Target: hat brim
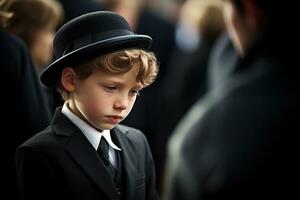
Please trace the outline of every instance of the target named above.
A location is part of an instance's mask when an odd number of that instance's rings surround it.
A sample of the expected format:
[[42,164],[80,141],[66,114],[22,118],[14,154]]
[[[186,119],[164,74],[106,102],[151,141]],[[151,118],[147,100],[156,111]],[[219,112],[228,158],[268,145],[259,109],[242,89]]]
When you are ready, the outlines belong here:
[[63,56],[56,60],[47,67],[41,74],[40,79],[43,84],[48,87],[56,86],[60,78],[63,68],[69,66],[73,66],[87,59],[103,55],[109,53],[124,49],[128,49],[135,48],[148,50],[151,47],[152,41],[151,37],[144,35],[128,35],[126,36],[122,36],[109,39],[97,42],[91,44],[75,50]]

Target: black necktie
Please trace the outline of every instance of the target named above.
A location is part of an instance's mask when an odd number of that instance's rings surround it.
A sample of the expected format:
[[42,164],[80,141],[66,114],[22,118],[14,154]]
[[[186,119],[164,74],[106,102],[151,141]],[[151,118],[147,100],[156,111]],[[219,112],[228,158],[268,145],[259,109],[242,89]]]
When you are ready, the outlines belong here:
[[102,136],[100,143],[98,147],[97,152],[106,166],[108,170],[111,174],[114,179],[115,176],[115,172],[116,172],[109,159],[109,146],[105,138],[103,137]]

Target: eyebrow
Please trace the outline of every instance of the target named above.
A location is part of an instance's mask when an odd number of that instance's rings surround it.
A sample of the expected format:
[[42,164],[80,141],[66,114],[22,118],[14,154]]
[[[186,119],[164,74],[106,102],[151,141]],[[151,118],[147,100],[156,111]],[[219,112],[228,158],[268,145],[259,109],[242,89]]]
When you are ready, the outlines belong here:
[[[123,86],[127,84],[122,81],[115,80],[111,79],[107,78],[109,79],[103,79],[99,81],[104,82],[109,82],[109,83],[121,86]],[[141,85],[143,84],[139,82],[136,82],[136,84],[134,84],[132,88],[135,88],[140,90],[141,89],[145,86]]]

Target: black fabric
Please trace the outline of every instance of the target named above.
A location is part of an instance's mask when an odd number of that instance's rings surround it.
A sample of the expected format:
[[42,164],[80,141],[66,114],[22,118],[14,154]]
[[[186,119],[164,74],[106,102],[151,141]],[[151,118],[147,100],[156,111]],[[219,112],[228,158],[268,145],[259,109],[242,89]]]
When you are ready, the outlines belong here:
[[189,200],[200,199],[204,200],[229,199],[233,200],[242,199],[270,199],[279,198],[284,199],[299,198],[297,178],[299,177],[298,152],[299,115],[300,109],[299,75],[298,71],[299,61],[297,57],[292,56],[293,52],[289,45],[282,49],[273,47],[278,43],[266,41],[259,41],[251,48],[243,59],[237,61],[235,66],[230,70],[226,76],[222,76],[222,82],[218,82],[205,98],[197,102],[181,122],[169,144],[169,156],[166,178],[167,176],[165,195],[167,200]]
[[3,173],[1,181],[5,184],[5,188],[1,194],[3,196],[9,196],[9,199],[17,199],[17,184],[14,160],[14,156],[17,146],[18,146],[30,137],[47,126],[50,122],[50,113],[46,104],[46,99],[39,84],[36,72],[24,43],[17,38],[5,31],[0,30],[0,71],[1,77],[0,81],[1,87],[1,98],[0,102],[1,106],[1,115],[3,116],[0,123],[2,130],[1,139],[3,143],[1,146],[1,167]]
[[[54,200],[64,200],[68,199],[77,200],[89,199],[114,200],[118,199],[119,185],[113,182],[111,176],[92,145],[76,125],[75,125],[65,116],[61,112],[61,107],[56,110],[51,126],[28,140],[19,147],[16,154],[16,162],[19,184],[23,195],[22,196],[24,200]],[[155,169],[150,149],[146,138],[141,131],[121,125],[117,125],[111,132],[112,140],[123,150],[118,153],[118,169],[122,168],[123,185],[123,191],[122,199],[127,200],[155,200],[159,199],[155,188]]]
[[116,172],[115,181],[115,187],[116,199],[123,199],[124,197],[124,185],[123,170],[124,172],[121,156],[119,152],[117,152],[118,164],[118,168]]
[[98,147],[97,152],[100,157],[104,163],[111,175],[112,175],[113,179],[115,178],[116,172],[116,171],[109,159],[109,145],[105,138],[103,138],[105,137],[101,138],[100,143]]
[[[123,176],[124,172],[124,167],[122,158],[121,153],[120,151],[116,151],[117,164],[117,168],[115,178],[115,190],[116,198],[117,200],[121,199],[120,200],[125,198],[124,184],[124,180],[125,180]],[[111,138],[114,143],[119,147],[121,147],[121,145],[117,137],[114,129],[112,130],[111,131]]]

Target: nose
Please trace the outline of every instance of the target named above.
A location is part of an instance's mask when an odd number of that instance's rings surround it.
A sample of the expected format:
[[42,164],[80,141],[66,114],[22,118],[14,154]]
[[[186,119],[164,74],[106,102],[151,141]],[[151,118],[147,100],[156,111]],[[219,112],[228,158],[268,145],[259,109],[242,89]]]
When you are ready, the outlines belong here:
[[128,103],[128,99],[127,95],[120,95],[116,100],[114,103],[114,109],[121,110],[126,110]]

